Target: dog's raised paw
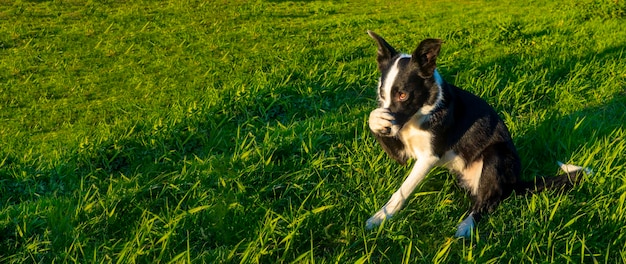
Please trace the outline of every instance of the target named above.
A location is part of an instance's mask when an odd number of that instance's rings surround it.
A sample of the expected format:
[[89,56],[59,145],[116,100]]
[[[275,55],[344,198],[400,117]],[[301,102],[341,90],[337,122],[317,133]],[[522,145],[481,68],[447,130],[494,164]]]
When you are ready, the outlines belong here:
[[390,133],[393,125],[395,125],[395,118],[390,114],[388,109],[378,108],[370,113],[369,121],[368,121],[370,129],[376,133],[384,135]]

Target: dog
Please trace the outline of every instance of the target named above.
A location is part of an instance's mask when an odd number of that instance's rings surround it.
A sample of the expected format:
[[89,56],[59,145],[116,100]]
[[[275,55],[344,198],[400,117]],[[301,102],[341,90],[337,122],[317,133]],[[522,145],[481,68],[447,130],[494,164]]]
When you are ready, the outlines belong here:
[[379,35],[368,30],[369,36],[375,40],[377,45],[377,63],[380,74],[377,91],[378,107],[370,113],[368,122],[370,130],[385,152],[392,158],[404,166],[410,158],[415,160],[413,167],[406,179],[385,205],[366,221],[366,229],[372,229],[393,216],[401,209],[408,198],[433,167],[442,166],[447,168],[456,175],[460,186],[467,190],[472,201],[472,206],[467,217],[458,225],[455,237],[469,238],[482,217],[496,208],[501,201],[513,193],[522,194],[550,188],[570,188],[580,180],[585,168],[569,164],[558,163],[566,173],[553,177],[541,177],[533,182],[520,179],[521,162],[507,127],[503,121],[489,104],[477,96],[446,82],[437,71],[436,62],[443,40],[430,38],[422,41],[410,55],[399,53]]

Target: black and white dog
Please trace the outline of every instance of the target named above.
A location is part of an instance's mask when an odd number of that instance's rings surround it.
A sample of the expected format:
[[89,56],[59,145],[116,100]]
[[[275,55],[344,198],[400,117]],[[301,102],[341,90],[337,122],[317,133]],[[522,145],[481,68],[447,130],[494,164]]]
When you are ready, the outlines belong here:
[[439,53],[442,41],[437,39],[424,39],[411,55],[399,53],[382,38],[373,32],[367,32],[378,44],[377,64],[381,74],[377,91],[379,106],[369,114],[369,128],[386,153],[401,164],[405,164],[410,157],[416,160],[411,171],[401,186],[391,197],[389,201],[366,222],[366,227],[370,229],[378,225],[398,212],[416,187],[434,166],[445,166],[458,176],[459,184],[469,191],[473,205],[469,214],[457,228],[455,237],[469,237],[476,224],[484,214],[493,210],[500,202],[514,191],[519,194],[551,187],[570,187],[578,181],[584,168],[567,164],[560,164],[565,173],[557,177],[541,178],[532,183],[520,180],[520,160],[507,127],[492,107],[479,97],[445,82],[436,69],[436,60]]

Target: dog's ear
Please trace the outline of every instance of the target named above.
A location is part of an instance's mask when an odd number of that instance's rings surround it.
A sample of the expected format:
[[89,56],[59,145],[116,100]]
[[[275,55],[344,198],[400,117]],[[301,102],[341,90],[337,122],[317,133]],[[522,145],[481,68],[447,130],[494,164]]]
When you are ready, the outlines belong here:
[[443,41],[439,39],[426,39],[421,42],[413,53],[411,58],[411,62],[417,66],[420,77],[424,78],[428,78],[432,76],[436,67],[436,59],[439,53],[441,45]]
[[390,63],[392,58],[397,55],[397,51],[382,38],[372,31],[368,30],[367,32],[370,37],[374,39],[377,43],[378,47],[377,56],[378,67],[380,71],[382,71],[387,68],[389,63]]

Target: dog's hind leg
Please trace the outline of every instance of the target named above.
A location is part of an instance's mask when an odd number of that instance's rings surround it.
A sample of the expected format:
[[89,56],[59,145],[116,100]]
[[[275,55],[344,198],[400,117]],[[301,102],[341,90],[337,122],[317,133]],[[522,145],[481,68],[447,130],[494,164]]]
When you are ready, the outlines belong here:
[[425,156],[417,159],[415,165],[406,179],[398,190],[394,193],[386,204],[370,218],[366,221],[366,228],[371,229],[381,224],[386,219],[390,218],[401,209],[405,202],[412,193],[416,187],[424,178],[437,162],[439,158],[432,156]]
[[[515,182],[518,173],[518,160],[513,156],[500,154],[502,149],[492,147],[483,152],[482,158],[470,164],[463,172],[462,178],[466,181],[465,186],[469,189],[473,204],[469,215],[458,225],[455,237],[462,237],[467,238],[471,237],[473,231],[484,214],[488,213],[498,206],[501,201],[512,193],[512,188],[509,186],[511,182]],[[480,178],[476,179],[470,175],[472,173],[480,173]],[[471,185],[470,182],[475,182],[475,185]],[[480,165],[480,170],[475,167]]]
[[482,219],[483,215],[489,212],[499,204],[502,198],[501,193],[498,192],[497,188],[490,188],[494,186],[486,186],[491,190],[484,193],[480,193],[477,195],[472,195],[473,205],[471,210],[468,216],[458,225],[455,237],[460,238],[470,238],[478,223]]
[[455,237],[460,238],[470,238],[472,234],[473,229],[474,230],[477,223],[480,219],[482,216],[482,214],[477,212],[471,212],[458,226],[455,235]]

